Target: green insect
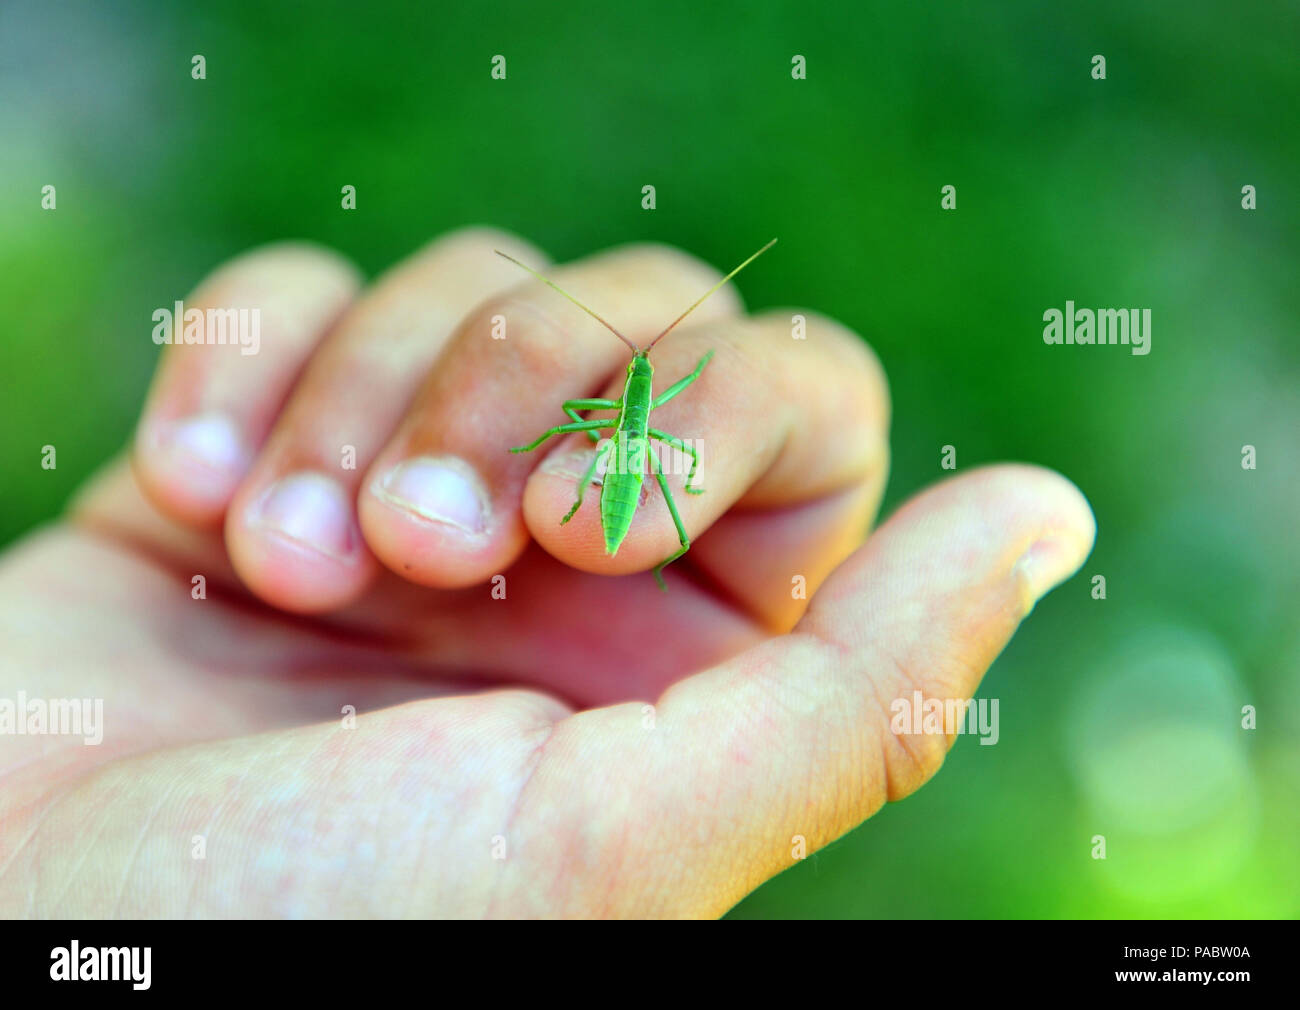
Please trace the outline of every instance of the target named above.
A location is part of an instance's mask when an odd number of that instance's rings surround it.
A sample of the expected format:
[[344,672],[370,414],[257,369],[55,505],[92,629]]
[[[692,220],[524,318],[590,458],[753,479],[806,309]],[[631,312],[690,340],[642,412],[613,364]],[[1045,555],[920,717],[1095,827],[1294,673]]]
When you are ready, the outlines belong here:
[[[700,495],[704,490],[692,485],[699,461],[696,449],[671,434],[649,427],[649,413],[667,403],[698,379],[714,352],[707,352],[692,372],[654,398],[652,394],[653,369],[648,356],[651,349],[690,313],[776,242],[774,238],[723,278],[643,348],[638,347],[603,318],[536,271],[498,249],[498,254],[518,265],[599,321],[633,351],[621,399],[616,400],[588,398],[565,401],[561,409],[574,421],[551,428],[528,445],[509,449],[513,453],[531,452],[552,436],[583,431],[599,446],[578,488],[576,501],[560,523],[566,524],[580,508],[585,492],[602,461],[607,461],[600,501],[602,526],[607,555],[614,556],[627,534],[638,505],[647,464],[658,481],[675,525],[681,547],[653,569],[660,588],[666,591],[662,569],[686,553],[691,544],[658,459],[649,450],[649,440],[655,440],[690,455],[692,462],[685,484],[686,492]],[[583,419],[579,411],[617,409],[617,418]],[[602,444],[597,431],[612,428],[615,436]]]

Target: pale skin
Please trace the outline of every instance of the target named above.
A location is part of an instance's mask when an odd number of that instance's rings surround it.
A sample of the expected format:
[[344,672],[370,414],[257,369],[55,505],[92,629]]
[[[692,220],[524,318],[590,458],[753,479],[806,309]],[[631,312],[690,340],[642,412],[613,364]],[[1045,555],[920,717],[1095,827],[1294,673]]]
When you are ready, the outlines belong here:
[[[1068,480],[1034,466],[1002,465],[962,472],[919,493],[867,536],[886,482],[889,403],[881,366],[857,335],[805,308],[746,315],[732,286],[720,290],[655,350],[656,394],[717,352],[697,382],[654,414],[654,426],[699,442],[701,494],[676,499],[693,544],[660,594],[648,572],[677,546],[677,534],[654,484],[617,556],[605,555],[595,494],[562,526],[594,448],[581,433],[558,439],[543,459],[506,452],[562,421],[564,400],[617,397],[628,351],[597,324],[491,252],[495,247],[541,267],[633,338],[652,336],[721,274],[666,246],[630,246],[555,267],[521,238],[480,228],[446,236],[366,287],[340,256],[309,246],[274,246],[239,257],[201,285],[186,304],[262,308],[261,352],[186,345],[166,347],[128,457],[109,463],[59,519],[0,557],[0,695],[104,698],[104,743],[65,737],[0,736],[0,914],[8,916],[716,916],[790,863],[799,837],[812,853],[933,776],[952,740],[892,735],[887,704],[897,696],[968,697],[1035,601],[1080,566],[1095,535],[1090,507]],[[420,456],[445,461],[442,469],[412,467],[385,485],[394,466]],[[807,316],[807,339],[791,340],[790,316]],[[434,489],[442,518],[411,500]],[[198,416],[186,440],[165,425]],[[195,574],[205,577],[206,599],[192,598]]]

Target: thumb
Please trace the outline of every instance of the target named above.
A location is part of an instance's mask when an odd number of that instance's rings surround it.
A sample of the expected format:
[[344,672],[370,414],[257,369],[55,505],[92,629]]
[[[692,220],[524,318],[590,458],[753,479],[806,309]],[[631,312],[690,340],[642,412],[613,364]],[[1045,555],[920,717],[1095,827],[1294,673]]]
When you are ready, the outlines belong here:
[[[905,505],[830,577],[795,630],[670,688],[657,706],[653,747],[641,751],[631,786],[648,824],[670,826],[675,837],[652,840],[646,859],[662,858],[693,914],[719,914],[763,881],[790,866],[800,837],[810,852],[858,825],[885,802],[909,795],[939,769],[952,738],[943,734],[898,736],[891,732],[890,704],[896,698],[967,699],[1035,601],[1077,569],[1091,549],[1096,527],[1088,503],[1073,485],[1054,473],[1028,466],[1003,465],[970,472],[928,490]],[[682,859],[682,810],[689,812],[688,838],[698,843],[689,859]]]

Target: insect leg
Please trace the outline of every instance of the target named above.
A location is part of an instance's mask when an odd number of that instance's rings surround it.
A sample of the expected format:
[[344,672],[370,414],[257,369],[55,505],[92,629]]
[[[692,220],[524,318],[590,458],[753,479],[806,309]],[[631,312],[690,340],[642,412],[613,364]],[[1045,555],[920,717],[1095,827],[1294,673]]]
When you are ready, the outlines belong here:
[[683,555],[689,550],[690,540],[685,530],[684,525],[678,512],[668,484],[654,456],[650,455],[650,464],[663,493],[679,537],[680,548],[654,568],[653,573],[661,589],[666,592],[667,588],[662,576],[662,569]]
[[581,431],[591,432],[604,428],[614,428],[616,423],[614,419],[596,419],[583,421],[557,426],[548,430],[527,446],[513,447],[509,451],[513,453],[520,453],[533,450],[549,438],[555,435]]
[[704,490],[693,486],[693,481],[699,462],[697,450],[687,444],[681,439],[653,428],[647,431],[649,437],[664,443],[690,456],[692,460],[691,466],[685,482],[685,490],[692,494],[703,494]]
[[670,387],[652,402],[652,409],[657,409],[672,399],[697,379],[713,356],[714,351],[709,350],[700,361],[693,372]]
[[[575,421],[584,420],[577,411],[599,409],[621,409],[622,401],[603,399],[580,399],[567,401],[562,406],[564,412]],[[588,435],[593,443],[599,442],[599,437],[595,431],[589,431]]]
[[561,525],[566,524],[581,507],[586,489],[592,481],[599,462],[613,449],[614,441],[609,441],[594,453],[591,463],[587,470],[578,487],[578,491],[576,500],[571,508],[561,521]]

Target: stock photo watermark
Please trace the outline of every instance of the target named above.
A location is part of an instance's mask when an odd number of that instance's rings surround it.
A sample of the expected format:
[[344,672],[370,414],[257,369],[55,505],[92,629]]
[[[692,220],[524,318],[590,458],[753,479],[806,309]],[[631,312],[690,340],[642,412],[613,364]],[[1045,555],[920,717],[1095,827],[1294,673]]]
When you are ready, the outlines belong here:
[[[646,440],[632,439],[624,432],[612,437],[603,437],[589,449],[568,453],[542,464],[542,471],[578,480],[587,476],[586,469],[594,460],[595,466],[589,472],[591,483],[599,485],[608,473],[625,474],[640,473],[652,479],[655,471],[667,476],[691,477],[692,482],[702,482],[704,440],[699,438],[684,438],[662,443],[652,437]],[[649,457],[653,457],[654,463],[648,467]]]
[[0,698],[0,735],[33,735],[81,736],[85,745],[99,745],[103,739],[103,699],[81,699],[28,697],[26,692],[19,690],[14,698]]
[[915,735],[970,735],[978,737],[981,745],[995,745],[999,738],[999,699],[927,698],[917,689],[910,698],[900,697],[893,700],[890,705],[891,718],[890,729],[896,736]]
[[1151,352],[1151,309],[1101,309],[1075,308],[1075,302],[1067,299],[1064,312],[1054,307],[1043,312],[1043,319],[1047,324],[1043,331],[1044,344],[1117,345],[1130,346],[1132,355],[1145,356]]
[[252,356],[260,351],[260,310],[256,308],[230,308],[186,309],[183,302],[178,300],[171,308],[163,307],[155,310],[150,317],[155,324],[152,333],[152,341],[158,345],[184,344],[194,345],[238,346],[241,355]]
[[57,947],[51,950],[49,978],[53,981],[95,981],[130,982],[135,991],[149,990],[151,983],[151,947],[111,947],[83,946],[75,939],[66,947]]

